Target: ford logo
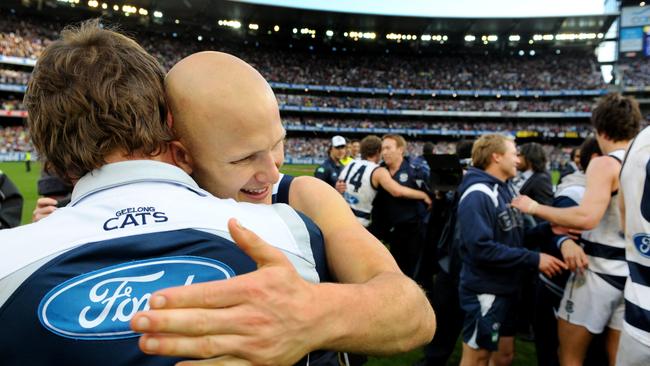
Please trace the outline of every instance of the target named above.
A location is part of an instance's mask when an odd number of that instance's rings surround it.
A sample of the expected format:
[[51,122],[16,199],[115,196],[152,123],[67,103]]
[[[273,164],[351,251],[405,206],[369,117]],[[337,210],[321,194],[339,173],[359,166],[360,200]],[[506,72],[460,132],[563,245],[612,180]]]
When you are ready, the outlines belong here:
[[149,309],[149,300],[153,292],[170,287],[231,278],[235,275],[234,271],[224,263],[207,258],[188,256],[175,256],[131,262],[105,268],[75,277],[55,287],[40,301],[38,315],[42,325],[51,332],[64,337],[85,340],[110,339],[119,339],[139,336],[129,328],[129,321],[137,312]]
[[344,198],[348,204],[358,204],[359,202],[359,200],[355,197],[346,192],[344,194]]
[[645,257],[650,258],[650,235],[648,234],[637,234],[633,236],[634,245],[635,247],[640,254]]

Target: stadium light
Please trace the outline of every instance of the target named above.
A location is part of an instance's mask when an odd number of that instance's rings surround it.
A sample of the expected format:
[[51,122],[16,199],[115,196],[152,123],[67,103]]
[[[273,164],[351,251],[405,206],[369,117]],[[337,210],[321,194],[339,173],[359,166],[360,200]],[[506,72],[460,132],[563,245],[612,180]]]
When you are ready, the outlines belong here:
[[153,14],[154,17],[157,18],[161,18],[163,17],[163,13],[160,11],[154,11]]
[[200,34],[197,38],[197,39],[199,42],[203,40],[203,38]]
[[543,36],[540,34],[537,34],[533,35],[533,40],[535,41],[539,41],[543,40]]
[[498,36],[496,35],[488,35],[487,37],[487,41],[490,42],[496,42],[498,40]]
[[520,41],[521,37],[518,35],[510,35],[508,38],[510,42],[516,42]]
[[101,7],[103,8],[101,9],[106,9],[108,8],[108,4],[106,3],[102,3]]
[[529,55],[531,56],[535,56],[536,52],[534,50],[530,50]]
[[240,22],[236,20],[219,20],[218,23],[221,26],[229,27],[232,28],[237,29],[241,28],[241,22]]
[[257,30],[259,29],[259,25],[258,24],[250,23],[248,26],[249,29],[252,30]]
[[643,1],[641,2],[640,2],[639,6],[642,7],[643,7],[647,4]]
[[280,30],[280,27],[277,25],[275,25],[273,29],[276,33],[277,32]]
[[518,52],[519,56],[524,56],[525,54],[526,53],[522,50],[521,50]]
[[432,40],[432,36],[431,35],[427,35],[423,34],[420,39],[423,41],[427,42]]
[[532,45],[534,42],[532,39],[531,40],[530,39],[528,43]]
[[331,37],[335,34],[334,33],[332,30],[326,30],[326,36]]
[[99,6],[99,2],[95,0],[92,0],[88,1],[88,6],[91,7],[95,8]]
[[464,38],[465,41],[467,42],[471,42],[475,41],[476,37],[473,35],[466,35]]
[[297,28],[293,28],[292,32],[295,34],[299,31],[298,30]]
[[113,8],[114,11],[119,11],[119,6],[118,5],[114,5]]
[[598,39],[602,39],[604,36],[604,34],[602,33],[598,33],[597,36]]
[[148,15],[148,10],[144,9],[145,8],[140,8],[138,11],[139,14],[144,16]]
[[[180,20],[179,19],[175,19],[175,24],[180,24]],[[219,25],[221,25],[220,23]]]
[[545,41],[552,41],[554,38],[555,37],[551,34],[545,34],[547,35],[543,35],[542,39]]

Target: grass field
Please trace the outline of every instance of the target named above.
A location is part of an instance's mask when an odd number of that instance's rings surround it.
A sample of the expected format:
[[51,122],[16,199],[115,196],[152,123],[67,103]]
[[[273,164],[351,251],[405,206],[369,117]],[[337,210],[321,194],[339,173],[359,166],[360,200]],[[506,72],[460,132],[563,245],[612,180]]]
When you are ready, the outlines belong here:
[[[36,163],[32,163],[32,171],[28,173],[25,170],[25,164],[21,162],[11,162],[9,163],[0,163],[0,170],[6,173],[19,188],[25,199],[23,210],[22,220],[23,224],[31,222],[31,214],[34,209],[37,196],[36,183],[40,175],[40,164]],[[419,349],[408,353],[391,357],[379,358],[371,358],[366,366],[406,366],[411,365],[416,361],[421,358],[423,354],[421,349]],[[516,347],[517,351],[513,365],[518,366],[527,366],[536,365],[535,352],[533,344],[517,340]],[[305,175],[312,175],[316,167],[313,165],[287,165],[282,168],[282,172],[288,174],[296,176]],[[460,358],[460,343],[458,343],[449,363],[451,365],[458,365]],[[559,174],[553,177],[555,179],[559,178]]]

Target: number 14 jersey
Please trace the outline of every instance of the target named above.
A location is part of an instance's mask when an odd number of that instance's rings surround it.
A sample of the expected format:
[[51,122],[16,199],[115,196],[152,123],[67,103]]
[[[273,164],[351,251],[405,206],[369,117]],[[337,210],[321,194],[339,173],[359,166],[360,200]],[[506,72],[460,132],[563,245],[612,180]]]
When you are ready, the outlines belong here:
[[346,183],[346,191],[343,196],[352,209],[354,214],[364,227],[368,227],[370,223],[371,212],[373,207],[373,202],[377,192],[377,187],[373,186],[371,178],[374,171],[380,166],[372,161],[356,159],[346,166],[345,166],[338,178]]

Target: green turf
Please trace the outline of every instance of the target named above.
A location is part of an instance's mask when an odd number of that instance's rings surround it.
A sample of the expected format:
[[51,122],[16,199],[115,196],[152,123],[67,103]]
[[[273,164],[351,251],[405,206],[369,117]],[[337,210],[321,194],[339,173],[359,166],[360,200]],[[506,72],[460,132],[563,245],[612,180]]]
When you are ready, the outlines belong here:
[[[6,173],[19,188],[25,199],[23,210],[22,220],[23,224],[31,222],[31,214],[34,208],[37,197],[36,183],[40,175],[40,164],[36,163],[32,163],[32,172],[26,173],[24,162],[10,162],[8,163],[0,163],[0,170]],[[417,350],[407,353],[390,357],[371,357],[366,366],[406,366],[411,365],[416,361],[421,358],[423,354],[422,349]],[[517,341],[516,346],[517,350],[513,366],[525,366],[536,365],[534,344],[525,342]],[[307,175],[312,175],[316,167],[315,165],[286,165],[280,170],[284,173],[296,176]],[[449,365],[457,365],[460,360],[460,354],[461,346],[459,341],[455,350],[450,359]]]

